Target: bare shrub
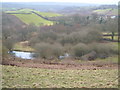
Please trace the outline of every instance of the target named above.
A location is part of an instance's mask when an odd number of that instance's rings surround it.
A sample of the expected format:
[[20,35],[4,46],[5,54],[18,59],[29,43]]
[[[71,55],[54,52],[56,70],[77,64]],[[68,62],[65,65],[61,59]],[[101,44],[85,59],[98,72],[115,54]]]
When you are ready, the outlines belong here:
[[75,57],[80,57],[90,52],[90,51],[89,47],[85,44],[84,43],[80,43],[76,45],[73,47],[73,52],[72,52]]
[[35,45],[35,49],[38,57],[40,57],[45,59],[49,59],[58,58],[61,54],[62,56],[63,51],[61,46],[59,44],[55,44],[43,43],[39,43]]
[[102,43],[94,43],[90,45],[90,48],[96,52],[97,53],[97,57],[101,58],[105,58],[111,55],[116,53],[117,51],[112,47],[113,46],[108,44]]
[[3,57],[8,55],[8,49],[4,46],[2,46],[2,55]]

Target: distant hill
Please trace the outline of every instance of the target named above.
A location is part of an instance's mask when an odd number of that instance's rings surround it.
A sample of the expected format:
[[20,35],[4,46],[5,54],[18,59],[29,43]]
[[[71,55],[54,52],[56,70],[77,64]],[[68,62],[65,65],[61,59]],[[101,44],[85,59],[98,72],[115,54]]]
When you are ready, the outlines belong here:
[[97,9],[112,9],[110,8],[114,9],[117,9],[118,7],[119,6],[112,4],[114,5],[101,5],[96,8]]
[[[48,12],[41,12],[31,9],[18,9],[20,10],[12,11],[5,11],[5,13],[16,16],[18,18],[23,22],[26,24],[30,24],[33,23],[38,26],[41,25],[53,25],[54,23],[55,22],[46,18],[47,17],[57,17],[62,15],[55,13],[50,12],[52,13]],[[35,13],[33,13],[34,10]]]
[[50,11],[55,12],[59,11],[67,7],[80,6],[78,7],[85,6],[95,6],[98,4],[94,4],[80,3],[72,3],[58,2],[25,2],[27,3],[23,2],[18,2],[20,3],[16,2],[4,2],[2,3],[2,7],[4,10],[8,10],[6,9],[11,10],[9,9],[13,10],[13,8],[16,9],[14,8],[18,9],[23,8],[28,8],[37,10],[46,12]]
[[95,13],[103,15],[118,15],[118,9],[114,9],[110,8],[111,9],[102,9],[94,10],[93,13]]

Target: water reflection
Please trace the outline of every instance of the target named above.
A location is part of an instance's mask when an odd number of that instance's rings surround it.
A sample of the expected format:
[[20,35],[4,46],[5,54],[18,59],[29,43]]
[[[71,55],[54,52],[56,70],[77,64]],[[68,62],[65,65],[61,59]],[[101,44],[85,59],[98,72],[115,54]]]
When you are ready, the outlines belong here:
[[10,53],[15,54],[13,55],[19,58],[26,59],[33,59],[33,57],[34,53],[28,52],[17,51],[13,51]]

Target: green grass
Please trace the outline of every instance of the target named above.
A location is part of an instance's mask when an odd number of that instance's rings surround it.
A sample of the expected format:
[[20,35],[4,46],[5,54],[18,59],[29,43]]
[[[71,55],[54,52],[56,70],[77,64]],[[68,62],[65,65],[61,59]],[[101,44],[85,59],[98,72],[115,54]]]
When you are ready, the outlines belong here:
[[[11,11],[6,11],[6,13],[12,13],[10,14],[15,13],[20,13],[18,14],[25,13],[31,13],[30,10],[21,10],[23,9],[19,10]],[[32,10],[31,9],[31,11],[32,11]]]
[[112,9],[100,9],[92,11],[100,14],[101,14],[105,13],[111,10]]
[[20,13],[18,14],[23,13],[33,13],[30,11],[35,11],[32,9],[18,9],[20,10],[9,11],[5,11],[5,13]]
[[2,84],[3,88],[61,88],[63,87],[68,88],[72,88],[76,87],[81,88],[81,87],[92,88],[118,88],[118,81],[117,79],[118,75],[118,71],[117,69],[103,70],[61,70],[49,69],[31,68],[20,67],[12,66],[2,66],[3,70],[3,80]]
[[34,51],[34,49],[29,46],[25,46],[20,43],[16,43],[13,47],[13,50],[17,50],[24,51]]
[[118,42],[110,42],[105,44],[111,45],[114,49],[118,50]]
[[[103,36],[103,38],[109,39],[113,39],[112,38],[111,36]],[[114,36],[114,40],[118,40],[118,36]]]
[[[110,32],[104,32],[101,34],[106,35],[112,35],[112,33]],[[103,36],[103,38],[109,39],[113,39],[112,38],[111,36]],[[114,36],[114,40],[118,40],[118,36]],[[118,35],[118,32],[115,32],[117,33],[113,33],[116,35]]]
[[6,11],[6,13],[20,13],[18,14],[23,13],[33,13],[30,11],[33,11],[45,17],[52,17],[63,16],[60,14],[49,12],[41,12],[31,9],[19,9],[21,10],[11,11]]
[[[111,32],[102,32],[103,35],[107,35],[112,34]],[[114,33],[117,35],[118,33],[119,32]]]
[[[99,10],[94,10],[93,12],[98,14],[102,14],[113,15],[118,15],[118,9],[112,9],[114,10],[110,9],[97,9]],[[110,12],[110,10],[111,10],[111,11]]]
[[63,16],[60,14],[48,12],[44,12],[34,11],[37,13],[45,17],[54,17]]
[[118,56],[116,55],[114,56],[113,56],[103,59],[99,59],[99,58],[96,60],[94,61],[100,61],[103,62],[101,61],[106,62],[118,63]]
[[[21,10],[11,11],[4,11],[7,13],[14,15],[18,18],[23,22],[26,24],[30,24],[33,23],[37,26],[46,25],[52,25],[55,23],[53,21],[49,21],[42,18],[38,16],[31,12],[32,11],[33,11],[43,16],[44,17],[53,17],[62,16],[60,14],[48,12],[41,12],[31,9],[19,9]],[[18,13],[19,14],[14,14],[14,13]],[[30,13],[28,14],[26,14],[26,13]],[[24,15],[23,13],[24,13],[25,13]]]
[[27,24],[29,24],[33,23],[37,26],[44,25],[53,25],[53,22],[52,21],[48,21],[32,13],[33,14],[12,14],[15,15],[17,17],[23,22]]

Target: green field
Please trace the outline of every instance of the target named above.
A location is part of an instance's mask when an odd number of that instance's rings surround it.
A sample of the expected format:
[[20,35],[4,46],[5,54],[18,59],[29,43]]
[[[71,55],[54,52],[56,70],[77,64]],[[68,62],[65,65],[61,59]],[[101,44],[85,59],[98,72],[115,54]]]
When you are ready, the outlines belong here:
[[29,24],[33,23],[38,26],[43,25],[53,25],[53,22],[51,21],[46,20],[32,13],[33,14],[12,14],[15,15],[17,17],[23,22],[27,24]]
[[30,11],[33,11],[45,17],[52,17],[63,16],[60,14],[49,12],[41,12],[31,9],[19,9],[21,10],[11,11],[6,11],[6,13],[20,13],[18,14],[23,13],[33,13]]
[[93,12],[98,14],[102,14],[113,15],[118,15],[118,9],[97,9],[99,10],[94,10]]
[[54,17],[63,16],[60,14],[48,12],[47,13],[45,12],[34,11],[37,13],[45,17]]
[[6,11],[6,13],[20,13],[18,14],[23,13],[32,13],[30,12],[34,10],[30,9],[19,9],[21,10],[10,11]]
[[37,26],[44,25],[52,25],[55,23],[53,21],[49,21],[36,15],[30,11],[33,11],[43,16],[44,17],[53,17],[62,16],[60,14],[47,12],[41,12],[30,9],[19,9],[21,10],[11,11],[6,11],[6,13],[8,13],[12,15],[14,15],[18,18],[23,22],[26,24],[30,24],[33,23]]
[[68,88],[72,88],[76,87],[80,88],[84,87],[89,88],[118,88],[118,79],[117,81],[118,75],[118,71],[117,69],[103,70],[63,70],[49,69],[31,68],[20,67],[12,66],[2,66],[3,70],[3,80],[2,84],[3,88],[37,88],[64,88],[62,87]]

